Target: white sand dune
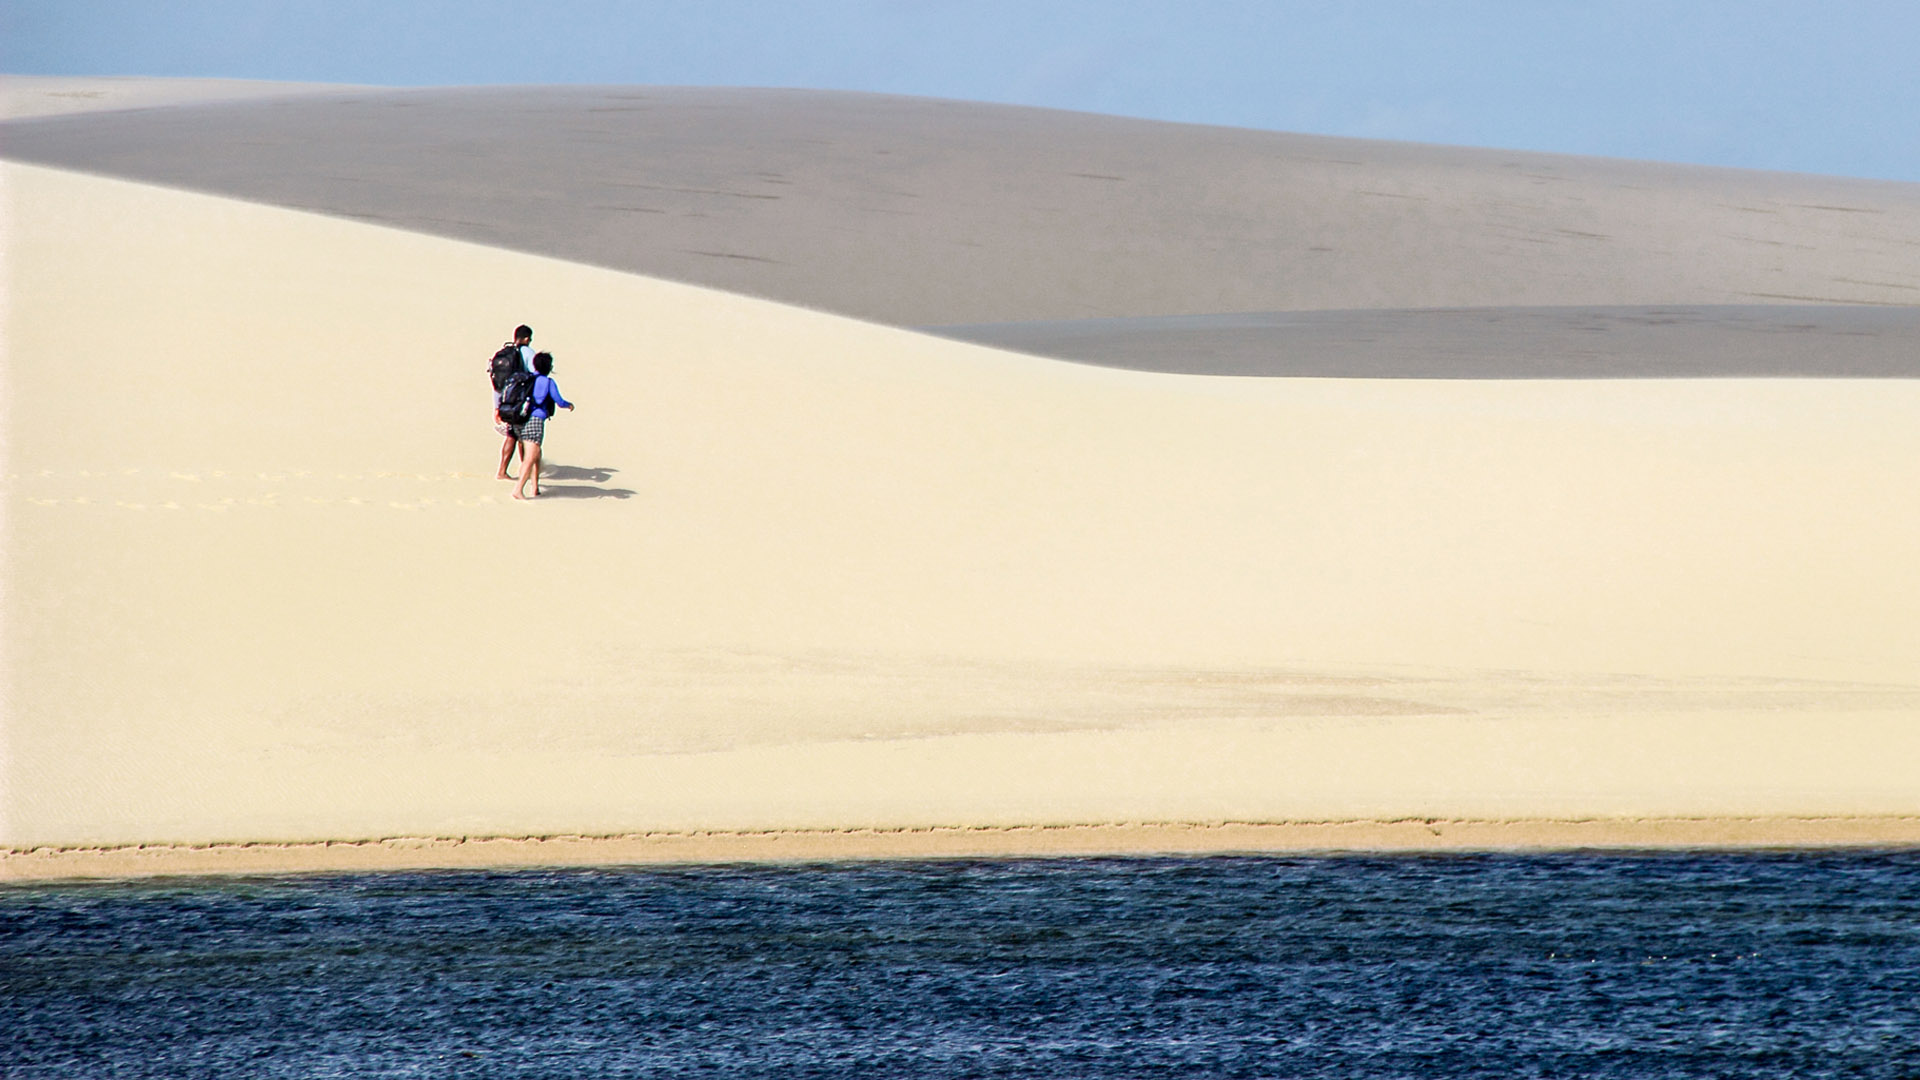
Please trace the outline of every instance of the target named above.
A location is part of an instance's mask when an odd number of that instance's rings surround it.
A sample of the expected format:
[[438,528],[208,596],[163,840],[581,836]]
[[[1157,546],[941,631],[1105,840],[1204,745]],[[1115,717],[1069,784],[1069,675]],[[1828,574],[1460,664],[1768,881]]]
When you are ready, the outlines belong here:
[[340,84],[231,79],[75,76],[39,76],[0,74],[0,121],[230,101],[278,99],[318,93],[336,94],[347,88]]
[[[1920,815],[1920,499],[1920,381],[1905,379],[1435,380],[1208,378],[1060,363],[676,282],[210,195],[7,164],[6,725],[0,844],[12,847],[631,832],[1164,822]],[[515,506],[495,481],[480,369],[502,333],[522,319],[535,325],[579,411],[554,423],[552,498]]]

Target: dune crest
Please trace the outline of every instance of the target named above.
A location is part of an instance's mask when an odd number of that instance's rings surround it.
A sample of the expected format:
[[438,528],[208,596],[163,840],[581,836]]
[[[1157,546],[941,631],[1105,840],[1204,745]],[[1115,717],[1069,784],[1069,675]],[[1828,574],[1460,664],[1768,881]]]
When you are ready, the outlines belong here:
[[240,101],[255,101],[367,88],[338,84],[214,78],[177,78],[90,76],[43,76],[0,74],[0,121],[20,120],[126,110]]

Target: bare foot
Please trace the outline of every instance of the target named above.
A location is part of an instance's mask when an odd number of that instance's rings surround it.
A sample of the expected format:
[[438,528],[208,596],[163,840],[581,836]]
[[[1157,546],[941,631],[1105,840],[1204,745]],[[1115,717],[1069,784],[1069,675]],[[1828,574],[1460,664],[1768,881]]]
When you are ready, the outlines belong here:
[[516,490],[513,495],[514,500],[528,501],[530,497],[522,492],[523,491]]
[[496,475],[496,480],[511,480],[515,479],[514,477],[505,472],[501,472]]

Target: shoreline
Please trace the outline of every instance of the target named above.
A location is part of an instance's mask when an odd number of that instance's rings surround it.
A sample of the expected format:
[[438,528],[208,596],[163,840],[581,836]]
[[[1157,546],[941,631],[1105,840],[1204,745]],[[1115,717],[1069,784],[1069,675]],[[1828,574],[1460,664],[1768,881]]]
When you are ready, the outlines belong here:
[[1467,852],[1754,850],[1920,847],[1920,815],[1891,816],[1530,819],[1419,819],[1254,823],[1167,823],[884,829],[658,832],[603,836],[413,837],[298,843],[158,844],[0,851],[0,884],[161,877],[477,869],[959,858],[1126,857],[1299,853],[1327,854]]

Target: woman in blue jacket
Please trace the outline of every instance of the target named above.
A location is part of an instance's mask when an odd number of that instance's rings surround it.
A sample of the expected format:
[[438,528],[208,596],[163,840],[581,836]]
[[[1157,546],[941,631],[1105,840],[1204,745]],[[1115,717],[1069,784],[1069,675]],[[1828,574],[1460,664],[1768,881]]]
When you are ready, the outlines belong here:
[[[536,377],[531,397],[533,404],[530,418],[515,429],[524,463],[513,497],[523,500],[540,495],[539,481],[542,469],[541,445],[543,440],[545,422],[559,407],[572,411],[576,406],[563,397],[551,375],[553,359],[550,353],[541,352],[532,357]],[[525,490],[529,478],[533,485],[532,496],[526,495]]]

